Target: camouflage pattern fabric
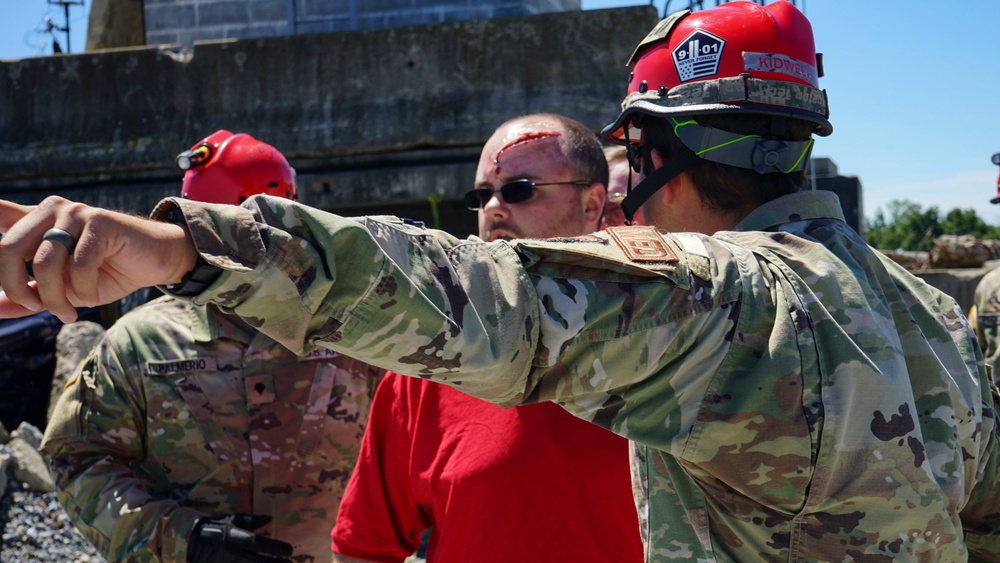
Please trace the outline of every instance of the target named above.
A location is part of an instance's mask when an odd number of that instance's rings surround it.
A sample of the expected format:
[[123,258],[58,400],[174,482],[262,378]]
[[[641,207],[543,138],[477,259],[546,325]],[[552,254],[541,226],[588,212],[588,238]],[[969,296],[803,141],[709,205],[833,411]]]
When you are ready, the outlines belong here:
[[978,340],[982,349],[987,365],[991,369],[995,382],[998,373],[997,369],[1000,358],[1000,268],[996,268],[985,274],[975,288],[973,309],[970,314]]
[[44,435],[43,452],[49,457],[57,483],[59,499],[78,528],[109,561],[140,561],[187,562],[187,537],[197,517],[243,513],[273,516],[272,522],[255,532],[293,544],[296,562],[331,561],[330,535],[342,494],[355,463],[373,394],[382,371],[324,348],[299,358],[269,338],[213,307],[200,307],[163,297],[125,315],[110,330],[67,385]]
[[160,203],[153,217],[179,206],[202,256],[227,271],[194,301],[220,303],[299,352],[328,347],[404,374],[427,377],[503,406],[553,400],[572,412],[633,441],[633,481],[648,561],[964,561],[973,547],[979,556],[995,558],[1000,521],[996,395],[968,320],[954,301],[871,249],[844,222],[835,195],[822,191],[782,197],[755,210],[733,231],[713,235],[656,233],[652,228],[626,227],[577,238],[484,243],[381,218],[346,219],[283,200],[256,196],[240,207],[216,207],[171,198]]

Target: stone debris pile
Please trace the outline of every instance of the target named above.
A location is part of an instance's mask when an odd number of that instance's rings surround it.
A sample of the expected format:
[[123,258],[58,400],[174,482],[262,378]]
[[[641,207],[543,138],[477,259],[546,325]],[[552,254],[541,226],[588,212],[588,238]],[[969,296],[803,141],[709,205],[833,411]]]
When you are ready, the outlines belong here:
[[105,561],[76,529],[57,501],[51,476],[46,463],[38,450],[43,432],[28,423],[22,423],[17,429],[9,433],[0,423],[0,490],[2,494],[0,507],[0,561],[23,563],[47,563],[54,561],[77,563],[99,563]]

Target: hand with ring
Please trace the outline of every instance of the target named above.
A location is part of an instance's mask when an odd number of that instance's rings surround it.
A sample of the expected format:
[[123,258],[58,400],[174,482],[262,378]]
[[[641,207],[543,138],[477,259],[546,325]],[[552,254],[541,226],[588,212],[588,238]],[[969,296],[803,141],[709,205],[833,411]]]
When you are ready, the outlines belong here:
[[[140,288],[177,282],[194,266],[197,255],[189,235],[183,227],[75,203],[52,195],[37,206],[26,206],[0,200],[0,285],[0,318],[16,318],[47,309],[64,322],[76,320],[76,307],[95,306],[115,301]],[[30,265],[31,281],[26,263]]]

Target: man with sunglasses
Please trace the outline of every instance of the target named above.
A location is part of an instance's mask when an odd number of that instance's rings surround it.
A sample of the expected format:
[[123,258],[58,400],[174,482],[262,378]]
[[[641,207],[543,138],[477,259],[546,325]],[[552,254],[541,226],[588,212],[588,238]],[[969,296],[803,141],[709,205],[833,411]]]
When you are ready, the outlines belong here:
[[[195,279],[191,299],[221,302],[291,348],[305,351],[321,344],[401,373],[433,379],[503,406],[552,400],[582,418],[630,438],[633,484],[648,561],[960,561],[1000,559],[1000,443],[997,396],[967,317],[953,299],[918,279],[869,246],[846,224],[834,193],[806,191],[803,172],[813,137],[832,133],[810,23],[792,3],[734,1],[707,10],[678,12],[660,22],[639,44],[621,113],[605,130],[605,139],[626,144],[642,178],[622,203],[627,215],[641,208],[648,227],[621,227],[579,238],[480,243],[377,219],[347,219],[272,198],[256,198],[240,208],[219,208],[166,199],[152,215],[163,220],[180,208],[184,225],[165,225],[52,199],[33,209],[0,204],[0,280],[10,301],[0,300],[0,316],[47,308],[61,318],[73,319],[73,305],[105,302],[143,285]],[[38,287],[31,286],[21,261],[32,259]],[[54,227],[66,243],[44,235]]]
[[[424,530],[431,528],[427,560],[438,562],[587,561],[642,561],[642,550],[630,485],[627,441],[616,435],[573,416],[550,402],[505,409],[438,383],[389,372],[377,390],[358,462],[344,496],[333,533],[333,546],[337,561],[401,561],[417,549]],[[585,235],[597,229],[604,204],[608,168],[597,136],[580,123],[563,116],[544,114],[519,117],[502,124],[485,144],[476,173],[475,188],[466,194],[466,204],[478,213],[479,235],[486,240]]]

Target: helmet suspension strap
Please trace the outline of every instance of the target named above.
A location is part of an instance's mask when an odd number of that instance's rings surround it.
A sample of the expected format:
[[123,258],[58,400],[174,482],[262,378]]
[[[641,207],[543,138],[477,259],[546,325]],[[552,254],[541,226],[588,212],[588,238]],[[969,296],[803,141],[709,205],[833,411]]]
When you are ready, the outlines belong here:
[[635,213],[652,195],[671,180],[680,174],[696,167],[704,162],[692,152],[686,151],[680,156],[672,160],[643,179],[635,188],[631,190],[631,177],[629,181],[629,190],[621,205],[628,224],[631,224]]
[[678,175],[699,165],[703,162],[694,152],[686,151],[679,157],[672,160],[664,166],[654,171],[654,166],[651,154],[652,147],[644,151],[640,151],[636,145],[632,143],[629,137],[630,121],[626,121],[624,129],[624,138],[630,166],[637,160],[642,159],[642,170],[653,171],[647,176],[633,189],[632,184],[632,174],[628,175],[628,184],[626,196],[621,203],[621,207],[625,216],[627,225],[631,225],[636,211],[660,188]]

